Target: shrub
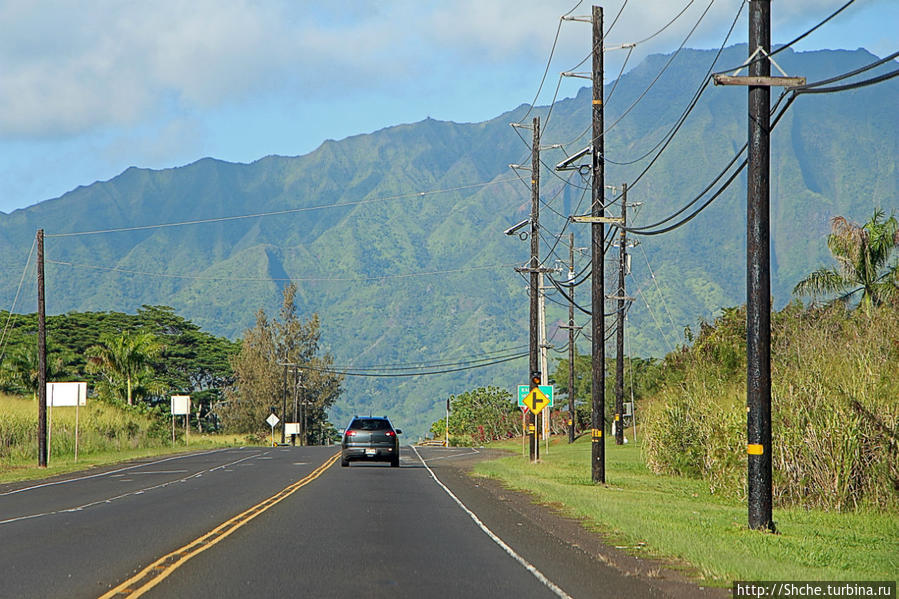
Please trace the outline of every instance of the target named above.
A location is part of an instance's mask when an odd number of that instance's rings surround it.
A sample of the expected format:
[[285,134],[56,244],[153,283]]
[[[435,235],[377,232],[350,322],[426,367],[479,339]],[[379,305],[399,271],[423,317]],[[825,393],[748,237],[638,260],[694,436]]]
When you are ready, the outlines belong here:
[[[859,311],[850,313],[838,305],[826,309],[806,308],[795,302],[772,316],[772,406],[774,491],[776,504],[845,510],[865,506],[887,509],[899,507],[899,404],[895,397],[899,372],[899,308],[885,305],[869,314]],[[746,491],[745,350],[739,362],[734,348],[745,347],[745,309],[728,310],[712,324],[704,324],[694,344],[665,359],[672,369],[662,390],[643,411],[644,452],[648,465],[656,471],[706,479],[711,491],[741,497]]]

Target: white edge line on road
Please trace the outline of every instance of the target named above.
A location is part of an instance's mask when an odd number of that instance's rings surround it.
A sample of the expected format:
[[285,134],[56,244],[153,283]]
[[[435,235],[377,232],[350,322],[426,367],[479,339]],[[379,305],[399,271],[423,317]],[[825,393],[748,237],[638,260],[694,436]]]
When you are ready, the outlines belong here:
[[574,599],[550,580],[532,564],[519,554],[492,531],[443,483],[439,479],[419,453],[416,447],[412,446],[413,450],[433,479],[456,503],[462,510],[466,512],[478,527],[508,554],[555,594],[562,599]]
[[478,454],[480,453],[477,449],[469,447],[470,451],[465,453],[457,453],[445,456],[431,458],[421,461],[429,462],[446,459],[450,459]]
[[208,454],[223,451],[229,448],[223,449],[215,449],[204,452],[184,454],[167,458],[152,462],[138,464],[118,469],[80,477],[50,482],[44,483],[10,491],[4,493],[0,493],[0,497],[24,492],[45,487],[63,484],[105,476],[145,466],[153,465],[181,458]]

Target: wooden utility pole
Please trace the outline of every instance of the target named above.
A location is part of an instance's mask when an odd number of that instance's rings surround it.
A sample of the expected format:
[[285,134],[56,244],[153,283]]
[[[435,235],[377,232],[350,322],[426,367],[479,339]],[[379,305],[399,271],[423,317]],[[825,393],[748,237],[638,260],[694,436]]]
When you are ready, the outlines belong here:
[[[539,386],[541,377],[540,365],[539,330],[539,279],[538,275],[539,263],[539,185],[540,163],[539,155],[540,147],[540,117],[534,117],[533,123],[531,181],[532,201],[530,239],[531,245],[530,274],[530,321],[529,334],[530,368],[529,384],[531,390]],[[530,461],[537,461],[539,457],[539,432],[536,415],[529,410],[527,422],[530,434],[529,453]]]
[[623,418],[624,406],[624,328],[625,288],[626,252],[627,192],[627,184],[623,182],[621,200],[621,224],[619,230],[619,267],[617,296],[616,367],[616,400],[615,433],[616,444],[621,446],[624,442],[624,422]]
[[36,238],[37,250],[37,296],[38,328],[37,344],[38,360],[38,408],[39,412],[38,433],[38,457],[39,467],[47,467],[48,463],[47,411],[46,374],[46,323],[45,300],[44,249],[44,229],[38,229]]
[[[605,409],[605,352],[604,291],[604,258],[605,224],[595,221],[591,223],[592,297],[592,403],[591,434],[591,474],[593,483],[605,483],[604,413]],[[592,81],[593,85],[592,102],[592,171],[591,216],[604,218],[604,173],[603,46],[603,8],[598,6],[592,6],[592,38],[593,44]]]
[[[569,422],[568,431],[568,442],[573,443],[575,439],[575,426],[576,418],[575,409],[574,372],[576,352],[575,347],[574,308],[574,286],[570,285],[569,292],[568,331],[569,358],[568,399]],[[570,284],[574,282],[574,234],[569,232],[569,274],[568,278]]]
[[288,373],[288,364],[284,364],[284,367],[282,383],[282,401],[281,426],[281,444],[285,443],[285,436],[287,417]]
[[[295,366],[294,373],[293,397],[294,401],[293,418],[294,423],[298,423],[299,385],[299,368]],[[291,435],[291,445],[296,446],[296,434]]]
[[[748,92],[749,128],[748,137],[747,240],[747,440],[748,466],[748,518],[749,528],[775,530],[772,514],[772,457],[770,341],[770,233],[769,210],[770,189],[769,185],[770,153],[770,87],[766,85],[749,85]],[[749,65],[749,77],[770,77],[770,0],[749,0],[749,52],[757,57]]]

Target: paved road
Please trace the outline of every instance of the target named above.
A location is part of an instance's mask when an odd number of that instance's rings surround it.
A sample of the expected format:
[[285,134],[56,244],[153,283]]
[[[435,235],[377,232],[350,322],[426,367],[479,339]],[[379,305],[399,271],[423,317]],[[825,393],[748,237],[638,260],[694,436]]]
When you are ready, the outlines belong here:
[[[0,488],[0,597],[97,597],[117,591],[120,598],[141,588],[148,597],[465,597],[540,597],[661,596],[639,578],[625,576],[574,547],[548,537],[531,523],[486,494],[449,464],[473,451],[436,448],[403,448],[400,469],[377,464],[330,465],[335,447],[223,449],[147,462],[85,478],[79,476],[67,481]],[[138,580],[119,586],[137,574]]]

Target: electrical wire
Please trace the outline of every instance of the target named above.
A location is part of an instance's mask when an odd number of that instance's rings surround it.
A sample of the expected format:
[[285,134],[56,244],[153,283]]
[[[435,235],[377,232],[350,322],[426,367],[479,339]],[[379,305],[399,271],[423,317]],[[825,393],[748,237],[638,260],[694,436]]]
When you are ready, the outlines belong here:
[[835,17],[855,2],[855,0],[848,0],[846,3],[823,20],[805,32],[801,34],[786,44],[779,47],[765,56],[760,56],[742,65],[714,73],[715,75],[719,75],[729,73],[741,69],[770,58],[800,41],[812,33]]
[[[640,157],[627,161],[614,161],[605,156],[605,161],[616,165],[623,166],[633,164],[642,160],[651,154],[663,144],[662,152],[673,139],[697,104],[701,96],[710,85],[712,72],[729,40],[735,28],[747,0],[743,0],[738,9],[729,29],[710,64],[705,76],[685,109],[672,127],[657,143]],[[634,181],[634,185],[639,180],[658,158],[658,154]]]
[[794,88],[790,88],[794,91],[803,90],[833,83],[862,73],[877,67],[885,63],[893,60],[899,56],[899,50],[875,62],[846,73],[832,77],[828,79],[818,81]]
[[652,39],[657,36],[663,32],[671,25],[681,16],[685,13],[690,6],[694,3],[694,0],[690,0],[682,10],[664,26],[662,28],[651,35],[635,43],[637,45],[644,43]]
[[559,18],[559,22],[545,69],[533,101],[531,103],[526,113],[518,122],[520,125],[530,114],[535,106],[543,87],[552,61],[559,37],[562,25],[564,21],[564,17],[569,15],[581,5],[584,0],[579,0],[575,6]]
[[[612,89],[604,100],[604,104],[608,105],[609,101],[623,74],[624,69],[630,56],[633,48],[652,39],[664,31],[686,12],[689,7],[693,4],[695,0],[690,0],[680,12],[672,18],[669,22],[656,32],[640,41],[634,42],[623,63]],[[568,146],[576,143],[590,132],[592,125],[590,125],[575,138],[561,145]],[[592,52],[584,57],[579,63],[568,71],[574,71],[586,62],[592,56]]]
[[373,366],[356,366],[352,365],[342,366],[330,366],[339,370],[366,371],[378,371],[409,370],[431,368],[437,367],[458,366],[479,363],[499,358],[512,357],[509,355],[504,355],[513,352],[515,356],[519,355],[522,348],[528,347],[528,343],[510,348],[485,353],[479,358],[461,361],[449,361],[445,360],[435,361],[423,361],[407,363],[397,363]]
[[143,276],[166,278],[211,281],[251,282],[364,282],[418,277],[426,276],[508,268],[515,264],[502,264],[470,267],[399,274],[364,277],[305,277],[285,278],[263,277],[211,277],[195,275],[184,275],[133,270],[116,267],[83,264],[46,259],[45,263],[71,267],[114,272]]
[[30,250],[13,301],[12,305],[8,313],[8,317],[3,330],[2,335],[0,335],[0,363],[2,363],[5,355],[5,345],[8,340],[7,335],[14,318],[16,305],[27,273],[36,244],[37,240],[35,237]]
[[869,79],[842,85],[826,87],[811,87],[807,86],[799,88],[793,90],[793,97],[804,94],[811,94],[832,93],[852,90],[857,89],[885,81],[899,76],[899,69],[897,69]]
[[[747,165],[749,159],[744,159],[739,166],[712,197],[686,218],[673,225],[660,230],[648,231],[648,229],[653,229],[677,217],[699,201],[722,178],[748,147],[747,141],[715,178],[696,196],[678,211],[658,222],[640,227],[624,227],[624,229],[637,235],[655,235],[667,232],[676,228],[691,220],[709,205],[726,190],[731,183]],[[781,111],[772,121],[769,131],[774,129],[780,119],[787,110],[796,96],[791,96]],[[772,114],[776,111],[781,102],[788,94],[784,93],[778,99],[772,109]]]
[[490,362],[473,365],[422,372],[396,373],[387,373],[357,372],[353,370],[347,370],[343,371],[330,368],[318,368],[306,365],[299,366],[300,369],[353,377],[392,378],[423,376],[442,374],[471,370],[495,365],[520,359],[529,356],[529,352],[525,352],[519,354]]
[[45,237],[66,237],[157,229],[171,227],[213,223],[291,214],[334,208],[363,205],[372,203],[417,197],[423,197],[463,190],[489,186],[514,180],[512,177],[485,182],[463,185],[451,188],[407,193],[384,197],[299,208],[223,217],[200,219],[170,223],[164,223],[100,230],[50,234],[46,234]]
[[605,128],[602,134],[604,136],[616,126],[644,97],[669,67],[687,42],[701,23],[715,2],[715,0],[711,0],[706,8],[678,48],[669,58],[660,71],[641,94],[637,98],[612,124]]

